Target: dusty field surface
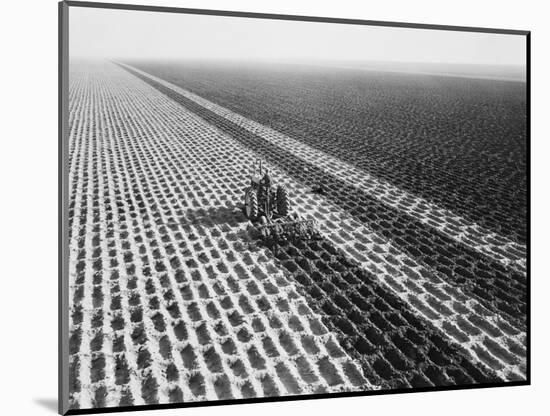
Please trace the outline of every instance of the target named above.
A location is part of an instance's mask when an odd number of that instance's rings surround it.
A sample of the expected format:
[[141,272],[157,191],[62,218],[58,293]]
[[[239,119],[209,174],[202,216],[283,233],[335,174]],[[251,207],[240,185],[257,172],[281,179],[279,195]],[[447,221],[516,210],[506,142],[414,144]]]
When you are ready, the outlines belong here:
[[[525,379],[525,317],[526,305],[525,245],[509,234],[501,235],[485,223],[472,223],[472,216],[453,212],[382,177],[305,140],[298,140],[183,88],[132,67],[110,63],[72,63],[70,77],[70,313],[70,392],[72,408],[195,401],[425,386],[470,384]],[[275,180],[290,189],[295,209],[303,216],[317,220],[322,240],[266,245],[254,237],[241,210],[243,190],[249,181],[249,166],[257,156],[266,159]],[[322,192],[311,192],[312,184],[321,185]]]

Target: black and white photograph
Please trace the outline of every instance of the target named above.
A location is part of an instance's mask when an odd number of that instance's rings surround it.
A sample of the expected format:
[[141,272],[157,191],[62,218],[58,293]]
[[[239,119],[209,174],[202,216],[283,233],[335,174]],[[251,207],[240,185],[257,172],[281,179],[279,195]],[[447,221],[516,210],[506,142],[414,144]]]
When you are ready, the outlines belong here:
[[106,8],[71,2],[60,4],[66,50],[66,108],[63,140],[66,231],[64,241],[66,296],[62,382],[68,412],[242,402],[529,384],[529,201],[528,32],[323,21],[195,12]]

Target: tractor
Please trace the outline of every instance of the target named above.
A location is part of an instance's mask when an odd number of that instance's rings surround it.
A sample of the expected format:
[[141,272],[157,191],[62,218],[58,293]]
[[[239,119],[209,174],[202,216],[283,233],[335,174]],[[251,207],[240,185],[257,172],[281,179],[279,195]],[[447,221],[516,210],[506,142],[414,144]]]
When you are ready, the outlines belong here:
[[302,219],[292,210],[287,188],[281,184],[274,186],[268,169],[262,169],[262,161],[260,160],[258,170],[255,162],[250,179],[250,186],[245,189],[244,198],[244,212],[246,216],[252,223],[256,225],[256,229],[265,238],[271,238],[275,240],[293,238],[316,238],[320,235],[316,230],[316,225],[315,221]]

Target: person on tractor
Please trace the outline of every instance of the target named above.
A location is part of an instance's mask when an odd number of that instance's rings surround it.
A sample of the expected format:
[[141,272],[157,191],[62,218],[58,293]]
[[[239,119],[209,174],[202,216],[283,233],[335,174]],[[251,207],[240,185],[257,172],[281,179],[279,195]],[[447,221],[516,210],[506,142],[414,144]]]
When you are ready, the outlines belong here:
[[262,180],[264,189],[268,192],[270,189],[271,183],[271,179],[269,174],[269,170],[266,169],[265,173]]

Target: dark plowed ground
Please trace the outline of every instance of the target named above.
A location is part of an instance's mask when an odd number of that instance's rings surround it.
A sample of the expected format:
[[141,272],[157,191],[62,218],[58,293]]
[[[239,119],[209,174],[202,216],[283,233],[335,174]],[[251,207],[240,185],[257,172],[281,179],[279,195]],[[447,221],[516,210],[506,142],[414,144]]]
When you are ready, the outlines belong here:
[[341,346],[362,365],[363,371],[373,381],[384,389],[399,388],[474,384],[500,381],[495,373],[472,364],[468,355],[453,344],[437,330],[419,319],[409,311],[409,307],[382,285],[378,279],[341,254],[328,241],[297,241],[274,245],[268,244],[285,269],[291,273],[311,307],[323,317],[323,322],[338,338]]
[[293,67],[234,67],[139,63],[131,64],[294,138],[341,158],[372,174],[450,210],[502,235],[522,243],[526,240],[526,90],[523,83],[445,77],[322,69],[301,71]]
[[454,284],[470,296],[492,311],[504,316],[518,328],[524,329],[526,313],[526,280],[522,274],[487,258],[472,249],[449,238],[398,209],[393,208],[307,162],[242,128],[159,83],[130,70],[134,74],[217,127],[245,146],[259,153],[268,161],[278,166],[304,185],[319,184],[326,190],[325,196],[334,203],[343,208],[361,222],[390,240],[401,250],[421,263],[436,270],[446,276],[448,282]]

